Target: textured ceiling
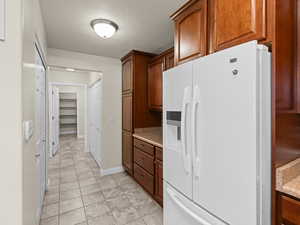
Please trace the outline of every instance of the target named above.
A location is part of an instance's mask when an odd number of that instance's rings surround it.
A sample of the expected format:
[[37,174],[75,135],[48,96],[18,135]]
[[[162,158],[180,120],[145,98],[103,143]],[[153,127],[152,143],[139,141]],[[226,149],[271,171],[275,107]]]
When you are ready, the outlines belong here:
[[[117,58],[121,58],[129,51],[133,49],[154,53],[158,53],[173,45],[173,24],[169,16],[188,0],[40,0],[47,34],[48,47],[80,52],[90,54]],[[115,22],[119,25],[119,30],[112,38],[104,40],[96,35],[89,25],[92,19],[101,18],[109,19]]]

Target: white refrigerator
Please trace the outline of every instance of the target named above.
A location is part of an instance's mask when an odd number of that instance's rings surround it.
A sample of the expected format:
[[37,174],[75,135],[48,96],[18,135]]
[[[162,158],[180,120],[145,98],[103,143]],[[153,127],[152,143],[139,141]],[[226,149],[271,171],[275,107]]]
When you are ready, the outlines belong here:
[[254,41],[247,43],[224,50],[178,66],[165,72],[163,76],[163,127],[164,137],[163,141],[164,153],[164,225],[271,225],[271,55],[266,47]]

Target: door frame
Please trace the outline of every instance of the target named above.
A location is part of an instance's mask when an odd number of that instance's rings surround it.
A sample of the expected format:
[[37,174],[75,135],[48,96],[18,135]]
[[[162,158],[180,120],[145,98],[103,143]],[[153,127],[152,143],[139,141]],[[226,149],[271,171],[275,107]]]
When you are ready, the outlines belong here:
[[[87,152],[89,151],[87,141],[87,135],[88,127],[87,123],[88,119],[87,111],[87,99],[88,101],[87,90],[88,86],[87,84],[77,83],[71,83],[65,82],[67,83],[61,82],[49,82],[48,87],[49,90],[52,90],[53,86],[69,86],[82,87],[84,88],[85,110],[85,120],[86,122],[84,128],[84,133],[85,131],[84,138],[85,152]],[[79,119],[77,116],[77,138],[82,138],[79,134],[78,129],[79,131]],[[50,107],[49,109],[49,113],[48,117],[50,120],[52,112],[51,108]],[[50,100],[52,96],[51,96],[49,92],[49,98]],[[78,111],[78,101],[77,103],[77,113]],[[78,98],[78,93],[77,95],[77,100]],[[77,114],[78,116],[78,113]]]
[[[88,105],[87,110],[89,113],[89,107],[90,98],[89,91],[97,85],[101,85],[101,104],[102,102],[101,106],[100,111],[101,109],[101,115],[103,115],[103,110],[102,112],[103,106],[103,79],[101,76],[99,79],[95,80],[92,84],[88,85],[87,92],[88,96],[88,100],[87,105]],[[99,166],[100,167],[101,167],[101,163],[102,159],[101,158],[99,159],[100,161],[97,160],[93,154],[92,154],[95,160]],[[88,130],[90,130],[90,129],[89,125],[91,120],[94,120],[94,118],[92,118],[88,117]],[[102,135],[100,141],[102,147]],[[102,125],[102,118],[100,118],[101,122]],[[103,148],[100,148],[100,152],[102,149]],[[88,139],[89,145],[90,143]],[[90,149],[88,146],[89,150],[90,152]],[[90,139],[89,135],[88,138]]]
[[[48,68],[46,60],[45,55],[41,46],[39,39],[37,35],[35,35],[34,47],[36,52],[40,58],[43,66],[45,70],[45,84],[44,88],[45,94],[45,132],[45,156],[44,160],[45,167],[44,176],[44,183],[45,193],[48,189],[48,163],[48,159],[49,143],[49,119],[47,115],[48,109],[49,111],[48,104],[48,98],[47,100],[48,92],[48,88],[47,90],[48,82]],[[41,213],[42,213],[40,206],[37,207],[39,207],[37,213],[37,220],[39,221],[41,217]],[[39,194],[40,196],[40,192],[36,192]],[[36,178],[39,179],[39,177]],[[40,198],[39,195],[38,198]]]

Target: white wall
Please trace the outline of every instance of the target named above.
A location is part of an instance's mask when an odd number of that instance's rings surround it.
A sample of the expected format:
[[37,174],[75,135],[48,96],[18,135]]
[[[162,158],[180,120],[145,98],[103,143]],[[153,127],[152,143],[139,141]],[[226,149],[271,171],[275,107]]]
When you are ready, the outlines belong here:
[[[34,44],[37,36],[42,51],[46,51],[47,47],[45,37],[45,33],[39,5],[39,0],[22,0],[23,6],[24,8],[22,12],[23,18],[23,53],[22,89],[22,121],[29,120],[34,121],[36,131],[36,93],[35,67],[31,66],[35,64],[35,48]],[[23,225],[30,225],[37,224],[37,220],[38,192],[38,175],[35,155],[37,150],[36,132],[34,134],[30,141],[26,142],[23,139],[23,147],[22,151],[23,155],[23,219]]]
[[103,133],[102,154],[101,158],[102,160],[101,165],[103,169],[108,169],[117,167],[121,167],[122,163],[121,162],[121,115],[122,111],[121,104],[121,63],[119,59],[90,55],[55,49],[48,49],[48,53],[47,57],[49,65],[59,66],[90,70],[101,71],[103,75],[103,128],[102,126]]
[[4,42],[0,41],[0,101],[2,104],[0,115],[0,134],[1,138],[0,145],[1,152],[0,163],[0,176],[2,180],[0,187],[0,197],[2,204],[0,204],[0,212],[1,224],[20,225],[22,224],[22,153],[22,130],[21,126],[22,114],[21,96],[22,80],[22,42],[21,38],[22,30],[22,21],[21,17],[22,7],[22,0],[8,0],[6,3],[6,39]]

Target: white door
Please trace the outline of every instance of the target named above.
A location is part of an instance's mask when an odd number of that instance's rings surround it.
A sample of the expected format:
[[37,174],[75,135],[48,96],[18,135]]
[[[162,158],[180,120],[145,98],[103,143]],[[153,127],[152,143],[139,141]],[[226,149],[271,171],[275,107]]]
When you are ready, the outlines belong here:
[[[163,142],[164,148],[164,179],[170,184],[189,198],[192,199],[192,179],[191,146],[191,129],[189,129],[191,122],[190,114],[192,107],[192,63],[187,63],[163,73],[163,110],[164,138]],[[179,122],[178,126],[171,124],[167,121],[167,115],[171,113],[177,114],[182,119]]]
[[50,101],[51,103],[50,105],[51,109],[51,113],[50,111],[51,117],[51,135],[50,133],[51,139],[51,143],[50,143],[52,150],[52,156],[54,156],[57,152],[59,149],[59,114],[60,116],[59,109],[59,91],[58,87],[52,86],[52,93]]
[[41,58],[37,50],[36,51],[36,122],[36,126],[37,133],[36,131],[37,140],[36,157],[38,180],[38,207],[37,212],[38,220],[42,209],[43,202],[46,186],[46,71]]
[[94,158],[100,166],[101,158],[101,129],[102,123],[101,125],[102,111],[102,81],[100,80],[91,87],[89,88],[88,93],[88,99],[89,103],[88,104],[88,110],[89,132],[88,137],[89,141],[90,151]]
[[193,108],[193,124],[195,124],[194,153],[194,187],[193,198],[196,203],[212,214],[217,216],[228,224],[237,225],[257,225],[258,215],[257,195],[258,153],[257,149],[258,137],[257,132],[258,128],[257,87],[257,45],[253,42],[222,51],[195,61],[194,66],[194,95],[196,104]]

